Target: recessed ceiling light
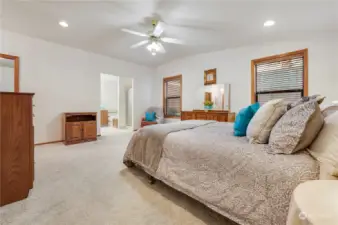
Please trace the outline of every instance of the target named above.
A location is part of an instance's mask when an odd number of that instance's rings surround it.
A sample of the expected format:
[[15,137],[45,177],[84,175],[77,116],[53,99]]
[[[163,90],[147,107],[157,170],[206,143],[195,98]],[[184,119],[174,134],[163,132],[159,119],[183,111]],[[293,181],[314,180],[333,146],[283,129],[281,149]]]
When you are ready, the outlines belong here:
[[265,22],[264,25],[265,27],[269,27],[275,25],[275,21],[271,20],[269,20]]
[[67,28],[69,26],[67,22],[65,21],[61,21],[60,20],[59,25],[65,28]]

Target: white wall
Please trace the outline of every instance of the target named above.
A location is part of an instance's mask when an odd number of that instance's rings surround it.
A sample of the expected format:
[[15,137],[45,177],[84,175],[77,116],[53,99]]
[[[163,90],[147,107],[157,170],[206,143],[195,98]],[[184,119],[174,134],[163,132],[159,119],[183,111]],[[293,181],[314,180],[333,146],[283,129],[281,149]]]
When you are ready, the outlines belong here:
[[101,74],[101,107],[102,107],[110,112],[113,112],[118,110],[118,78],[119,77],[108,74]]
[[130,88],[129,89],[127,92],[127,112],[126,125],[128,126],[132,126],[133,124],[133,118],[132,120],[133,112],[133,90],[134,89]]
[[251,100],[250,83],[251,85],[251,60],[267,56],[308,48],[309,52],[309,94],[319,93],[323,95],[327,96],[326,102],[332,101],[338,98],[338,63],[337,59],[338,45],[338,39],[328,37],[326,38],[321,37],[306,41],[282,42],[267,43],[262,45],[242,47],[204,54],[197,55],[174,61],[158,67],[156,72],[157,76],[153,83],[153,96],[156,96],[154,100],[156,105],[162,106],[162,81],[163,77],[182,74],[183,89],[182,92],[183,110],[189,110],[201,108],[201,102],[196,101],[196,90],[199,90],[204,84],[203,76],[206,69],[217,68],[217,83],[231,83],[231,110],[235,112],[249,104]]
[[[35,106],[34,110],[35,118],[35,143],[53,141],[62,139],[62,132],[61,120],[63,112],[89,111],[99,112],[100,108],[100,73],[113,74],[123,77],[130,77],[134,78],[135,103],[134,106],[134,121],[140,121],[144,112],[150,104],[152,75],[154,74],[154,70],[149,68],[99,55],[41,40],[6,31],[2,33],[2,48],[0,52],[20,56],[20,92],[31,92],[35,93],[34,100]],[[135,127],[139,127],[139,123],[135,122]]]
[[119,128],[122,128],[126,126],[127,124],[127,112],[128,96],[128,92],[131,87],[132,89],[133,83],[133,82],[131,78],[125,77],[119,77],[119,114],[118,112],[119,120]]

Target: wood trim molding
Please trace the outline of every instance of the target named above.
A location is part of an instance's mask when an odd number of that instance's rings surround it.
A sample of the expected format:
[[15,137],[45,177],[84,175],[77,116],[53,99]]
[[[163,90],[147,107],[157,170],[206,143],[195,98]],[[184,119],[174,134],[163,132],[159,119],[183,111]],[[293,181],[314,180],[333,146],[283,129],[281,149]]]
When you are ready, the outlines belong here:
[[168,81],[173,80],[182,79],[182,75],[180,74],[181,75],[177,75],[168,77],[164,77],[163,79],[164,81]]
[[179,75],[168,77],[164,77],[163,80],[163,91],[162,95],[163,105],[163,112],[164,118],[180,118],[180,116],[166,116],[165,111],[166,106],[165,95],[165,83],[172,80],[177,80],[179,79],[181,84],[180,89],[180,108],[182,112],[182,91],[183,87],[182,76],[181,74]]
[[308,53],[308,49],[301,49],[303,50],[292,51],[294,52],[289,52],[281,54],[265,57],[257,59],[251,60],[256,64],[264,62],[274,62],[286,59],[295,57],[296,56],[304,56],[307,51]]
[[251,62],[251,102],[253,105],[256,101],[255,90],[256,92],[255,83],[255,63],[253,59]]
[[0,53],[0,58],[8,59],[10,60],[14,60],[14,92],[19,92],[20,90],[19,84],[20,82],[20,72],[19,65],[20,61],[18,56],[9,55]]
[[60,143],[64,141],[65,140],[57,140],[59,141],[54,141],[46,142],[36,143],[35,146],[39,146],[49,144]]
[[308,73],[308,49],[304,49],[303,52],[304,50],[303,54],[304,58],[304,75],[303,80],[304,92],[304,96],[308,96],[309,95],[308,82],[309,84]]
[[293,57],[298,56],[303,56],[304,58],[304,71],[303,84],[304,96],[308,96],[309,92],[308,87],[308,49],[301,49],[303,50],[299,50],[291,52],[266,57],[252,60],[251,63],[251,102],[252,104],[256,102],[256,98],[255,93],[256,85],[255,78],[256,80],[255,72],[255,68],[256,64],[257,64],[265,62],[275,62],[283,60],[295,58]]
[[[64,142],[64,140],[58,140],[56,141],[45,142],[37,143],[36,142],[35,146],[39,146],[44,145],[51,144]],[[98,134],[97,137],[101,137],[101,134]]]

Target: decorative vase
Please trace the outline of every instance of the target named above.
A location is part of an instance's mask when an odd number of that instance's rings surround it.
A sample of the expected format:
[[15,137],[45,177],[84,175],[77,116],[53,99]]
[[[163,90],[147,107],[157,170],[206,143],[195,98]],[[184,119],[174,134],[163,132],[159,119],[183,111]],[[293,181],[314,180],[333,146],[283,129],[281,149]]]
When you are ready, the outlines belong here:
[[211,110],[212,108],[212,106],[210,105],[205,105],[204,108],[208,110]]

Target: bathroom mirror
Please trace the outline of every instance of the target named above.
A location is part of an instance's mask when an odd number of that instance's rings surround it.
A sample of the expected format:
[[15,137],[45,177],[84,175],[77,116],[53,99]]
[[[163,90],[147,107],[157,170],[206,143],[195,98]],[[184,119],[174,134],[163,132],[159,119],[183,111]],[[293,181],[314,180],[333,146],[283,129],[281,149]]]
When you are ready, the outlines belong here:
[[213,104],[211,108],[210,106],[210,110],[221,110],[230,111],[230,84],[215,84],[213,85],[205,86],[204,89],[204,102],[207,101],[211,101]]
[[5,54],[0,54],[0,91],[5,92],[19,92],[19,57]]

